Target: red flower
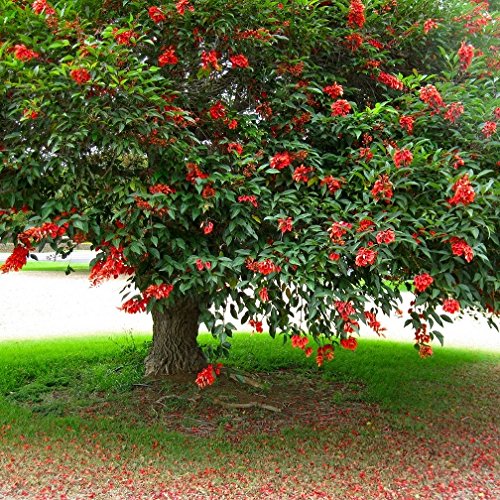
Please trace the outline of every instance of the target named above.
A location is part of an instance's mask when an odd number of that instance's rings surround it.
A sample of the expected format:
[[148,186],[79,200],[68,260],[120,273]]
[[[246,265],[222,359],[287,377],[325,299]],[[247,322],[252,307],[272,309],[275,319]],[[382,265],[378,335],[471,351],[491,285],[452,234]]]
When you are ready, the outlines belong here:
[[430,345],[422,344],[419,347],[419,355],[421,358],[425,358],[429,357],[433,355],[433,351],[431,346]]
[[214,188],[213,188],[211,184],[207,184],[202,191],[202,197],[205,199],[211,198],[211,197],[215,196],[216,192]]
[[347,337],[349,338],[342,338],[340,341],[340,345],[345,349],[354,351],[355,350],[356,350],[358,344],[356,338],[352,337]]
[[335,82],[334,84],[327,86],[323,87],[323,91],[333,99],[337,99],[339,97],[343,95],[344,91],[343,87]]
[[395,241],[395,234],[393,230],[391,229],[386,229],[388,230],[380,231],[376,236],[376,240],[378,244],[383,244],[381,243],[389,244]]
[[440,94],[437,90],[433,85],[428,85],[420,89],[420,99],[424,102],[429,105],[430,108],[437,110],[442,107],[445,107],[445,104]]
[[341,182],[337,179],[332,176],[327,176],[321,180],[320,185],[326,185],[330,194],[334,194],[337,190],[341,189]]
[[393,157],[393,160],[395,164],[396,168],[398,168],[402,165],[404,166],[408,166],[412,163],[413,159],[413,155],[410,150],[406,149],[399,150],[398,148],[395,153]]
[[424,23],[423,29],[425,34],[427,34],[430,30],[438,28],[438,24],[432,19],[427,19]]
[[154,185],[149,187],[148,191],[152,194],[163,193],[161,194],[168,195],[173,194],[177,191],[176,190],[168,185],[164,184],[156,184]]
[[331,104],[331,111],[332,109],[331,115],[334,116],[344,116],[348,114],[351,110],[351,106],[348,101],[344,100],[345,99],[341,99]]
[[473,188],[470,182],[467,174],[458,179],[455,183],[452,188],[455,193],[453,197],[447,201],[452,205],[456,205],[460,203],[467,205],[473,202],[475,197],[475,193]]
[[189,0],[178,0],[176,3],[176,8],[177,12],[181,15],[184,15],[186,10],[191,11],[189,12],[194,12],[194,7],[190,4]]
[[159,56],[158,61],[159,66],[162,67],[166,65],[173,65],[177,64],[179,60],[175,53],[175,48],[172,46],[167,49]]
[[233,130],[237,128],[238,126],[238,121],[234,119],[232,120],[230,120],[227,124],[229,129]]
[[265,276],[266,276],[275,272],[277,273],[281,271],[281,267],[272,262],[269,258],[265,260],[260,262],[252,260],[247,260],[246,267],[253,272],[257,272]]
[[453,314],[459,311],[460,309],[460,304],[458,300],[448,298],[443,301],[443,310],[448,313]]
[[202,223],[202,225],[203,233],[206,235],[210,234],[213,231],[214,225],[213,223],[209,221],[206,221]]
[[14,249],[11,255],[7,258],[5,262],[0,268],[2,273],[6,273],[10,271],[19,271],[26,264],[29,253],[29,248],[21,245],[17,245]]
[[413,133],[414,119],[412,116],[403,116],[399,119],[399,123],[401,127],[407,131],[407,133],[411,135]]
[[353,51],[353,52],[357,50],[361,45],[363,41],[362,37],[357,33],[352,33],[354,34],[347,35],[345,38],[346,41],[345,44],[349,50]]
[[283,233],[287,232],[288,231],[292,231],[293,226],[293,222],[291,217],[286,217],[288,218],[282,218],[278,219],[278,224],[279,230]]
[[13,47],[14,57],[19,60],[23,61],[27,61],[39,57],[38,53],[32,50],[27,48],[24,44],[18,44]]
[[375,263],[378,253],[375,251],[365,247],[361,247],[358,251],[356,256],[355,261],[356,266],[361,267],[365,267],[369,265],[373,265]]
[[157,285],[153,284],[148,286],[144,292],[144,298],[149,299],[153,297],[159,300],[164,298],[168,298],[170,294],[174,289],[173,285],[169,284],[163,284]]
[[309,339],[305,336],[298,335],[294,334],[296,335],[292,335],[291,339],[292,347],[297,348],[304,350],[309,342]]
[[433,279],[430,275],[426,273],[421,274],[414,277],[414,283],[415,287],[418,292],[423,292],[432,284],[434,280]]
[[209,174],[202,172],[199,168],[197,164],[193,163],[187,163],[186,167],[188,171],[187,175],[186,176],[186,180],[194,184],[196,183],[196,179],[204,179],[209,177]]
[[229,153],[234,152],[240,155],[243,153],[243,147],[241,144],[237,143],[229,143],[227,146],[227,152]]
[[330,238],[332,242],[338,245],[344,245],[345,241],[343,240],[343,236],[348,232],[346,231],[352,228],[352,224],[342,221],[338,222],[334,222],[331,227],[329,231]]
[[32,4],[31,6],[34,13],[38,15],[38,14],[53,15],[56,13],[54,9],[48,4],[46,0],[35,0]]
[[148,14],[151,19],[157,24],[161,22],[166,20],[166,16],[161,10],[161,9],[155,6],[153,6],[148,9]]
[[235,55],[230,57],[230,63],[231,61],[233,67],[245,68],[249,67],[249,61],[244,55],[240,54],[239,55]]
[[328,256],[329,259],[333,261],[337,261],[339,260],[341,256],[340,254],[335,252],[331,252]]
[[134,314],[140,312],[144,312],[146,309],[148,301],[143,298],[139,299],[135,298],[132,298],[123,303],[119,309],[125,312],[130,314]]
[[285,168],[291,164],[292,160],[291,154],[286,151],[284,152],[276,153],[273,157],[270,162],[270,167],[274,169],[281,170]]
[[127,46],[131,44],[132,38],[137,38],[137,34],[132,30],[129,30],[118,33],[119,29],[115,29],[114,32],[114,37],[116,42],[121,45],[125,45]]
[[457,103],[452,103],[448,106],[447,110],[444,115],[444,119],[450,121],[451,123],[455,123],[460,117],[464,112],[464,106],[459,102],[455,102]]
[[222,102],[219,101],[213,105],[209,110],[210,116],[215,120],[225,118],[226,114],[226,110]]
[[463,41],[458,51],[458,55],[461,63],[461,69],[465,71],[470,65],[472,61],[474,54],[474,48],[471,44],[467,44],[467,43]]
[[23,112],[23,114],[24,118],[28,119],[32,119],[32,120],[36,119],[39,115],[39,114],[37,111],[28,109],[24,109]]
[[326,345],[318,347],[316,359],[316,364],[317,362],[318,367],[321,367],[325,359],[329,361],[333,360],[334,356],[334,349],[332,345],[330,344],[326,344]]
[[90,80],[91,76],[89,72],[85,69],[74,69],[70,71],[70,76],[78,85],[82,85],[86,83]]
[[123,254],[123,247],[115,247],[111,246],[105,259],[97,261],[94,265],[89,276],[92,285],[95,286],[99,284],[103,281],[112,278],[117,278],[121,275],[132,275],[134,272],[134,268],[127,265],[127,261]]
[[211,269],[211,263],[207,261],[204,262],[204,261],[198,258],[195,262],[195,264],[197,268],[199,271],[203,271],[204,269],[209,270]]
[[208,52],[204,51],[202,52],[201,59],[202,69],[207,70],[209,70],[214,69],[218,71],[221,69],[219,64],[218,63],[217,52],[214,50],[212,50]]
[[357,232],[363,232],[367,231],[369,232],[373,231],[375,227],[375,223],[372,220],[368,219],[362,219],[359,224],[359,226],[356,231]]
[[397,90],[403,90],[404,88],[404,84],[398,78],[394,76],[384,72],[380,72],[377,78],[378,81],[391,88]]
[[259,292],[259,296],[262,302],[266,302],[269,301],[269,297],[267,288],[265,287],[263,287]]
[[350,6],[348,14],[348,23],[349,27],[353,28],[357,27],[362,28],[366,20],[364,12],[365,8],[363,4],[360,0],[351,0]]
[[471,262],[474,256],[474,253],[471,247],[462,239],[453,236],[450,240],[452,252],[455,255],[459,256],[463,256],[467,262]]
[[263,331],[262,321],[256,321],[252,319],[250,319],[249,323],[252,328],[254,328],[257,333],[262,333]]
[[482,132],[486,139],[487,138],[491,137],[496,131],[497,126],[495,122],[489,121],[487,121],[484,125],[482,129]]
[[220,362],[214,367],[211,363],[204,369],[197,374],[197,377],[195,382],[198,386],[201,389],[213,384],[216,378],[220,373],[221,367],[223,366]]
[[382,335],[383,337],[382,331],[386,330],[386,328],[382,327],[380,322],[376,319],[376,314],[370,311],[364,311],[364,315],[367,321],[368,326],[374,330],[378,335]]
[[314,171],[314,167],[307,167],[303,165],[301,165],[295,169],[293,174],[292,175],[293,180],[298,183],[302,182],[307,183],[309,180],[309,174]]
[[389,179],[388,174],[382,174],[375,183],[371,191],[371,193],[376,201],[381,198],[385,198],[387,200],[391,199],[393,195],[393,189],[392,191],[393,186]]
[[240,195],[237,200],[237,201],[241,203],[244,202],[248,202],[252,204],[255,208],[258,208],[258,204],[257,201],[256,196],[252,195]]
[[363,147],[359,149],[359,154],[360,158],[364,158],[364,161],[367,163],[371,160],[373,159],[373,153],[369,147]]

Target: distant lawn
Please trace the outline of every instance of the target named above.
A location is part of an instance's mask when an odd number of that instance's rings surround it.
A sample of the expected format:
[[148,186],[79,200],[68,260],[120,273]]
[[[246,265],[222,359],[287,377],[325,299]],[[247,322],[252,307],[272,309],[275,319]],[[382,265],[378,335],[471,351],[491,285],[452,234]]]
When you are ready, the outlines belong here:
[[[66,494],[71,498],[226,498],[418,498],[496,498],[494,474],[499,447],[497,410],[500,355],[495,353],[436,347],[434,357],[422,360],[410,344],[360,340],[357,352],[337,349],[335,359],[319,369],[301,351],[266,336],[237,334],[223,375],[209,388],[200,392],[192,376],[153,381],[143,380],[142,362],[151,336],[81,338],[0,343],[0,497],[20,498],[25,491],[30,498]],[[228,369],[252,378],[252,385],[236,382]],[[201,334],[200,343],[212,343],[210,335]]]
[[74,271],[83,272],[81,271],[89,272],[89,264],[85,263],[72,263],[60,261],[50,262],[52,261],[30,261],[23,267],[22,271],[54,271],[63,272],[67,270],[69,265]]

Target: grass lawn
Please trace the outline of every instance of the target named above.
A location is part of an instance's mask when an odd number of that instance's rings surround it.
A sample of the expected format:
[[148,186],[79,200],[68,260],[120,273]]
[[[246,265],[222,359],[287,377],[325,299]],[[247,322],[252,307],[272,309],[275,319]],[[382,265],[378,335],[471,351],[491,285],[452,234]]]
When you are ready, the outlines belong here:
[[[100,498],[105,499],[214,498],[241,499],[254,498],[460,499],[499,498],[500,490],[495,459],[499,451],[498,428],[499,354],[437,347],[433,358],[420,359],[416,351],[406,344],[360,340],[357,352],[337,350],[335,359],[320,369],[300,351],[262,335],[236,334],[227,367],[251,375],[255,385],[243,384],[223,373],[214,385],[200,392],[192,377],[177,377],[157,382],[142,379],[142,363],[149,337],[91,338],[0,343],[0,498]],[[211,342],[209,335],[200,335],[200,343]]]
[[89,264],[85,263],[72,263],[60,261],[54,261],[56,262],[48,261],[29,261],[22,269],[22,271],[55,271],[62,272],[66,271],[69,265],[74,271],[89,271]]

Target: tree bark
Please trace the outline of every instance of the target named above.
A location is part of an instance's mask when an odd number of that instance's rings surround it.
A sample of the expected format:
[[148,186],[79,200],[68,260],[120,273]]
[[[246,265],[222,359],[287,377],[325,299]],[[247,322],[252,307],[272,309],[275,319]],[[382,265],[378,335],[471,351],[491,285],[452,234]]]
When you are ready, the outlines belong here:
[[199,372],[207,364],[204,356],[196,340],[198,332],[200,311],[199,304],[193,297],[178,299],[172,306],[161,311],[152,310],[153,322],[153,344],[150,352],[145,362],[145,375],[156,377],[164,375],[168,375]]

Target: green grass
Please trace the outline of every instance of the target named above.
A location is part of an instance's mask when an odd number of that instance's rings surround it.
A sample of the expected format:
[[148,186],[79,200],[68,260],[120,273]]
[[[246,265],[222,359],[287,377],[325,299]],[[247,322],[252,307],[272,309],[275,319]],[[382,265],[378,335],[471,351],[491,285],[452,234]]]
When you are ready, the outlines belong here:
[[89,265],[86,263],[73,263],[57,261],[55,262],[43,262],[29,261],[22,269],[22,271],[55,271],[62,272],[66,271],[69,265],[74,271],[82,271],[89,272]]
[[[326,460],[333,475],[347,457],[356,463],[348,483],[336,482],[333,490],[339,498],[348,498],[346,491],[359,481],[359,470],[371,470],[383,462],[396,467],[392,477],[400,477],[401,460],[409,460],[405,467],[425,465],[420,443],[433,442],[432,446],[463,450],[449,473],[449,453],[433,458],[437,472],[441,459],[445,477],[476,459],[480,450],[487,458],[491,446],[489,436],[495,427],[499,357],[497,353],[436,347],[433,358],[421,359],[410,344],[361,340],[356,352],[337,349],[335,359],[318,370],[313,360],[279,339],[241,333],[234,336],[230,359],[223,363],[229,368],[252,375],[262,382],[262,388],[238,384],[223,376],[204,392],[197,389],[193,377],[160,381],[155,385],[143,379],[143,361],[151,337],[147,335],[0,342],[0,465],[9,463],[10,452],[26,470],[24,474],[28,479],[44,457],[67,465],[67,453],[76,458],[71,461],[76,478],[87,472],[83,464],[101,468],[102,484],[115,483],[105,471],[107,466],[122,467],[125,462],[139,469],[147,464],[176,478],[192,478],[165,490],[172,493],[204,479],[207,470],[215,470],[212,485],[223,483],[229,488],[242,488],[247,498],[258,498],[264,485],[286,480],[270,472],[278,469],[303,478],[287,487],[290,492],[303,491],[307,497],[311,483],[331,484],[323,478]],[[282,408],[281,414],[260,408],[227,410],[215,404],[221,400],[232,403],[259,400]],[[375,498],[372,482],[367,480],[360,498]],[[41,478],[26,480],[25,488],[35,495]],[[189,498],[204,491],[204,482],[196,491],[177,498]],[[198,336],[201,344],[214,342],[208,334]],[[86,449],[97,449],[95,457],[89,458]],[[244,482],[234,479],[234,471],[242,475]],[[418,490],[405,489],[408,499]],[[77,497],[81,490],[67,490]]]

